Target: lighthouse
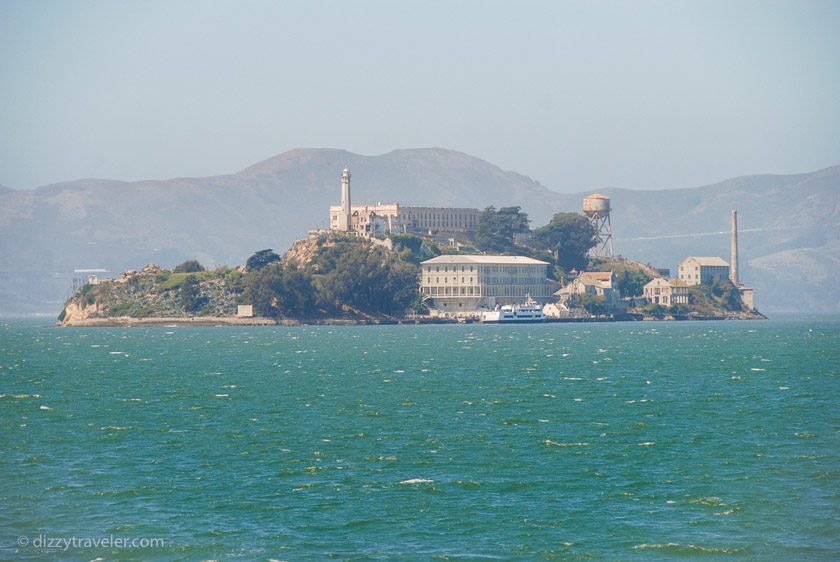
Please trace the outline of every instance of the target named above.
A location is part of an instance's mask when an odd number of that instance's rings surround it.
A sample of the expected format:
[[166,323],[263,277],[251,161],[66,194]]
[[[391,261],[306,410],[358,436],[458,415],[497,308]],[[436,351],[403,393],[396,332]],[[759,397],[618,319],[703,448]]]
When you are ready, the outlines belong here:
[[342,171],[341,180],[341,210],[338,219],[338,231],[344,231],[352,230],[352,214],[351,207],[350,180],[351,176],[349,166],[346,165]]

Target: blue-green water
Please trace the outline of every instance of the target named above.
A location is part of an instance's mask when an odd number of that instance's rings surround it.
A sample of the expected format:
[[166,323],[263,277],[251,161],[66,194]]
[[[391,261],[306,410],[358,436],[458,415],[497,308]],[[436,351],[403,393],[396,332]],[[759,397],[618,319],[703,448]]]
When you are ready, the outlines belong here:
[[[840,413],[840,320],[823,318],[740,322],[590,324],[586,325],[57,329],[28,321],[0,324],[0,553],[4,559],[300,560],[305,559],[671,559],[675,558],[830,559],[840,558]],[[31,545],[38,538],[162,538],[166,545],[131,549],[76,546],[63,551]]]

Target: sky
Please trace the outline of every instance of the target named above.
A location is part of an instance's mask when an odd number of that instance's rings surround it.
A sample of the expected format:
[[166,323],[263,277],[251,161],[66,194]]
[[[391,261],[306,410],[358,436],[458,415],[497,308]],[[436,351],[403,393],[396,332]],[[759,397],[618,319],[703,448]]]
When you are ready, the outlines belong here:
[[530,177],[556,191],[571,192],[608,187],[655,189],[701,186],[744,174],[809,172],[840,163],[840,1],[490,1],[423,1],[0,0],[0,184],[17,189],[91,177],[132,180],[228,174],[293,148],[333,147],[371,156],[402,148],[441,147],[461,151]]

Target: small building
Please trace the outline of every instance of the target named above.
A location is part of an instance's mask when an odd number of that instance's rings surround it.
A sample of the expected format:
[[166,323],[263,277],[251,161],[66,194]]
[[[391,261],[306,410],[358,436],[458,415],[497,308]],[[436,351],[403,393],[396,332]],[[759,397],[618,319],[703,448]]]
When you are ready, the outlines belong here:
[[237,318],[250,318],[254,316],[253,309],[253,305],[237,305]]
[[561,303],[568,304],[572,297],[576,295],[589,295],[595,297],[603,297],[605,305],[610,308],[616,308],[620,306],[621,298],[617,285],[615,274],[611,271],[605,272],[582,272],[574,279],[555,293]]
[[497,305],[522,303],[529,297],[542,304],[551,299],[551,289],[547,276],[547,262],[521,256],[475,255],[442,255],[421,263],[420,291],[430,309],[445,313],[458,313],[473,312],[481,308],[492,308]]
[[678,279],[684,281],[690,286],[701,284],[711,285],[716,277],[722,280],[729,277],[730,270],[729,263],[719,257],[704,257],[690,256],[682,260],[678,265]]
[[647,302],[664,306],[672,306],[676,304],[688,304],[689,300],[689,285],[684,281],[680,279],[668,279],[659,277],[652,280],[644,286],[644,297]]

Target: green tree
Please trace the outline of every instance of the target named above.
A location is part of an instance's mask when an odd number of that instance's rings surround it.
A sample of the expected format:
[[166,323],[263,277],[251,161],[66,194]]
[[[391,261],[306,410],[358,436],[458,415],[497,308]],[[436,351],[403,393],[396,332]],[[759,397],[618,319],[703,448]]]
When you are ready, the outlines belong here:
[[193,275],[188,275],[180,287],[180,297],[181,303],[185,311],[191,314],[197,312],[205,304],[207,299],[200,296],[199,283]]
[[595,244],[595,233],[594,229],[587,219],[581,215],[574,213],[559,213],[554,215],[548,224],[535,230],[532,239],[532,244],[539,249],[545,249],[552,252],[557,263],[566,271],[585,268],[587,264],[587,253]]
[[514,236],[518,233],[529,232],[527,213],[522,212],[520,207],[504,207],[497,210],[491,205],[479,214],[476,224],[475,242],[477,247],[483,251],[496,252],[514,251]]
[[194,260],[188,260],[176,266],[173,271],[175,273],[191,273],[202,272],[206,270],[198,261],[193,259]]
[[639,266],[631,262],[616,260],[603,261],[593,260],[594,268],[599,271],[611,271],[615,274],[617,286],[622,296],[638,296],[642,295],[644,286],[654,278],[649,275]]
[[246,268],[251,271],[258,270],[263,268],[270,264],[281,260],[280,256],[271,249],[266,249],[255,252],[251,257],[249,257],[246,263]]
[[278,296],[278,301],[281,312],[287,316],[298,317],[308,317],[313,315],[316,309],[316,294],[311,275],[292,266],[282,270],[280,289]]
[[250,270],[244,280],[246,301],[253,305],[256,316],[275,317],[280,314],[277,295],[283,290],[283,272],[279,263],[274,263],[255,270]]
[[394,314],[403,313],[415,297],[418,290],[418,269],[416,265],[399,259],[392,253],[382,248],[357,243],[335,244],[323,252],[319,260],[319,270],[321,274],[317,287],[319,304],[325,309],[331,311],[339,311],[346,305],[364,312]]

